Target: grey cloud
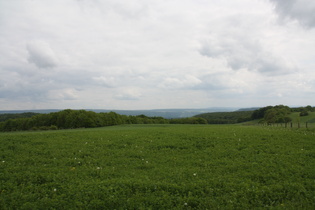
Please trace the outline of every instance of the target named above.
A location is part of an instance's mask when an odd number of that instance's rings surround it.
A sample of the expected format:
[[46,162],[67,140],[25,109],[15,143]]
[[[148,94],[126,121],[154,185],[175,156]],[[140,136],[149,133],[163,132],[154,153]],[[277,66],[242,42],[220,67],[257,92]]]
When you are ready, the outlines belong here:
[[30,81],[30,79],[26,82],[21,78],[20,78],[8,85],[0,86],[0,98],[7,98],[13,100],[19,100],[25,98],[30,99],[33,103],[37,102],[41,102],[53,100],[73,100],[77,98],[77,94],[78,90],[70,87],[72,85],[68,85],[67,84],[68,88],[62,88],[66,85],[62,84],[57,84],[51,83],[47,80],[34,80]]
[[55,100],[76,100],[78,98],[77,94],[77,90],[76,90],[72,88],[68,88],[64,89],[58,89],[52,90],[48,92],[48,99]]
[[53,51],[50,46],[46,42],[38,41],[37,42],[33,42],[29,44],[28,44],[26,48],[29,54],[28,60],[30,63],[34,63],[37,67],[42,68],[49,68],[56,67],[57,65],[57,59],[54,52]]
[[31,68],[26,66],[25,69],[26,72],[33,72],[31,73],[25,73],[21,70],[9,71],[0,78],[0,98],[6,98],[12,100],[17,100],[22,98],[26,98],[34,102],[44,101],[57,99],[66,100],[71,100],[76,98],[76,94],[80,89],[84,89],[87,85],[92,83],[92,80],[86,81],[86,75],[82,75],[82,72],[64,72],[61,77],[60,72],[50,71],[33,71],[34,67]]
[[136,18],[134,19],[141,17],[145,14],[147,13],[147,9],[148,9],[147,5],[142,1],[124,1],[118,2],[120,1],[115,0],[113,4],[113,8],[117,13],[122,15],[126,17],[127,18]]
[[131,86],[135,87],[146,86],[151,86],[155,84],[156,83],[155,79],[159,79],[151,73],[142,73],[135,70],[131,70],[125,69],[120,72],[119,71],[115,71],[115,68],[109,68],[103,73],[99,73],[91,74],[93,73],[87,74],[92,76],[91,77],[90,84],[95,85],[100,87],[111,88],[127,87]]
[[[296,80],[296,72],[289,74],[295,68],[290,62],[297,64],[303,82],[309,78],[314,82],[314,55],[314,30],[305,30],[296,24],[275,25],[276,16],[270,2],[274,2],[280,17],[298,19],[308,26],[312,26],[313,15],[308,12],[304,15],[295,11],[302,11],[300,1],[289,1],[263,0],[251,1],[247,0],[227,1],[158,1],[136,0],[132,1],[118,0],[87,0],[53,1],[49,4],[45,1],[38,0],[30,1],[0,1],[0,100],[0,108],[8,109],[9,105],[3,104],[20,104],[19,107],[28,107],[32,105],[42,108],[52,107],[121,108],[136,109],[143,108],[207,106],[225,104],[216,97],[235,98],[235,103],[243,104],[244,94],[261,95],[261,90],[270,93],[279,88],[279,79],[286,82]],[[285,85],[290,89],[297,89],[296,94],[292,94],[292,101],[296,100],[296,95],[303,95],[304,90],[293,85]],[[273,86],[262,78],[277,79]],[[286,4],[289,8],[281,10]],[[205,98],[208,93],[212,99]]]
[[301,25],[312,28],[315,27],[315,1],[313,0],[270,0],[271,2],[275,4],[275,10],[279,15],[282,19],[294,19],[298,21]]
[[114,95],[114,98],[120,100],[139,100],[142,95],[139,90],[139,89],[132,87],[128,87],[126,88],[121,88],[118,93]]
[[204,74],[201,79],[202,82],[194,88],[197,89],[205,90],[206,91],[219,92],[221,95],[224,90],[227,93],[233,92],[231,91],[244,88],[239,84],[239,78],[236,78],[235,72],[224,72],[220,73]]
[[202,78],[202,82],[198,87],[198,88],[202,89],[215,91],[227,89],[227,85],[228,87],[230,85],[228,79],[229,78],[228,75],[218,74],[219,73],[216,73],[212,74],[208,74],[203,76]]
[[118,94],[114,96],[115,99],[122,100],[139,100],[139,97],[133,95],[127,94]]
[[210,33],[206,41],[202,41],[201,48],[200,46],[199,52],[201,55],[217,59],[225,60],[227,64],[231,69],[236,70],[245,69],[269,75],[281,74],[291,72],[294,68],[294,66],[285,61],[279,56],[267,49],[265,49],[261,43],[260,38],[255,36],[251,37],[241,28],[235,31],[235,27],[234,29],[233,26],[227,25],[227,29],[220,31],[216,33]]
[[163,80],[158,86],[165,89],[189,89],[199,85],[202,83],[200,79],[192,75],[185,75],[185,76],[181,78],[175,77],[168,77],[164,79]]
[[38,84],[34,84],[24,83],[24,82],[20,80],[18,81],[17,81],[12,84],[0,87],[0,98],[7,98],[11,100],[16,100],[20,98],[30,98],[34,101],[39,101],[44,96],[46,91],[44,90],[42,86]]
[[126,20],[133,19],[138,19],[148,14],[148,8],[147,1],[137,0],[131,1],[117,0],[95,1],[87,0],[89,1],[83,0],[77,0],[78,5],[84,13],[86,13],[93,12],[95,15],[95,12],[108,15],[112,15],[117,18],[117,16],[121,17],[121,18]]
[[92,79],[98,84],[105,87],[112,88],[116,86],[116,79],[112,76],[108,77],[102,76],[98,77],[93,77]]

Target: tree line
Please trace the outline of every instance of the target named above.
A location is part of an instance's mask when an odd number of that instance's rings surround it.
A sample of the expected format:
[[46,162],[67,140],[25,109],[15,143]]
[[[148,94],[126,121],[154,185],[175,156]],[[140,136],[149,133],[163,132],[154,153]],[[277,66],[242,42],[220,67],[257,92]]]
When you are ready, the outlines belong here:
[[133,116],[121,115],[114,112],[102,113],[96,113],[92,111],[80,110],[75,110],[68,109],[61,111],[52,113],[44,114],[28,114],[27,116],[31,115],[31,117],[21,117],[17,118],[8,116],[10,118],[0,123],[0,131],[12,131],[35,130],[52,130],[63,129],[86,128],[91,128],[109,126],[127,124],[170,124],[168,123],[185,124],[189,123],[192,124],[205,124],[206,122],[204,119],[195,117],[190,118],[174,119],[169,120],[162,117],[150,117],[143,115]]
[[0,114],[0,122],[7,121],[5,120],[11,119],[24,118],[28,118],[38,114],[39,113],[29,112],[26,112],[22,113],[15,113],[17,114],[6,113]]
[[89,128],[128,124],[228,124],[239,123],[259,119],[259,123],[290,123],[292,120],[289,116],[291,112],[300,112],[300,116],[306,116],[310,112],[315,112],[315,107],[310,106],[294,108],[282,105],[278,105],[276,106],[268,106],[252,111],[220,112],[200,114],[193,117],[186,118],[166,119],[162,117],[149,117],[145,115],[139,115],[135,116],[129,115],[121,115],[114,112],[98,113],[92,111],[67,109],[62,111],[49,113],[49,114],[28,113],[14,114],[0,114],[0,131],[12,131],[35,130],[51,130],[62,129],[85,128]]
[[315,111],[315,107],[313,107],[309,105],[305,107],[290,108],[290,107],[283,105],[278,105],[274,106],[268,106],[255,110],[252,114],[252,119],[254,120],[259,118],[261,123],[288,123],[292,121],[292,120],[289,116],[290,113],[295,112],[299,112],[301,117],[302,116],[306,116],[310,113],[308,112],[313,112]]
[[301,116],[307,116],[311,112],[315,112],[315,108],[309,105],[305,107],[301,107],[291,108],[287,106],[283,105],[277,105],[275,106],[268,106],[264,107],[251,111],[243,111],[225,112],[221,112],[205,113],[194,116],[196,117],[200,117],[206,120],[208,124],[232,124],[245,122],[259,119],[259,123],[287,123],[293,120],[288,116],[293,112],[299,112]]
[[210,124],[232,124],[244,122],[252,120],[251,116],[253,112],[254,111],[236,111],[232,112],[221,112],[205,113],[197,115],[196,116],[196,117],[200,117],[206,119],[207,123]]

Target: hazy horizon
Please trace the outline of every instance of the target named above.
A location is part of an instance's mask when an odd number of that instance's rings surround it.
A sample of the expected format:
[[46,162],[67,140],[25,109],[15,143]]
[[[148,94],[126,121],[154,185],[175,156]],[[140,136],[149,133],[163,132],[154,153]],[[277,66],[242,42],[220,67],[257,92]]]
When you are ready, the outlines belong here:
[[[158,109],[160,108],[154,109],[129,109],[118,109],[112,108],[114,109],[104,108],[79,108],[59,108],[61,109],[55,108],[51,108],[47,109],[43,108],[37,109],[0,109],[0,112],[11,111],[30,111],[34,110],[34,111],[56,110],[56,111],[68,109],[75,110],[93,110],[97,111],[97,110],[116,111],[114,110],[121,111],[150,111],[177,110],[219,110],[234,110],[236,111],[242,109],[249,109],[262,108],[266,106],[245,107],[217,107],[213,106],[215,107],[196,108],[172,108]],[[287,106],[291,108],[304,107],[308,106],[309,104],[307,105],[303,105],[299,106],[299,105]],[[278,104],[274,105],[266,105],[269,106],[273,106],[282,105],[286,106],[288,105],[282,104]],[[315,106],[309,105],[313,107]]]

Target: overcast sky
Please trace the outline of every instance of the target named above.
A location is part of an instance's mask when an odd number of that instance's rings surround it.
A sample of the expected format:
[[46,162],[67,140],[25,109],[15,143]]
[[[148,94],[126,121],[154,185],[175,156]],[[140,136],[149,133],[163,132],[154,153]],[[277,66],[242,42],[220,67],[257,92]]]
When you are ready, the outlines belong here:
[[0,110],[27,109],[69,108],[74,109],[94,108],[101,109],[141,109],[174,108],[239,107],[247,107],[283,104],[291,106],[315,105],[315,0],[147,0],[0,0]]

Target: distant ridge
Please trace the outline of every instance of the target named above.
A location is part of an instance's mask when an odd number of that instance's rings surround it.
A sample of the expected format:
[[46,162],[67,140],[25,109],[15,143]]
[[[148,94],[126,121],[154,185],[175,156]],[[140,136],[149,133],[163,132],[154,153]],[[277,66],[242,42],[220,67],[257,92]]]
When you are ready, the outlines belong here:
[[24,113],[28,112],[37,113],[44,114],[48,113],[61,111],[63,109],[37,109],[35,110],[0,110],[0,114],[11,114]]
[[[162,109],[140,110],[125,110],[103,109],[85,109],[83,110],[92,111],[98,113],[103,112],[107,113],[108,112],[115,112],[122,115],[130,115],[134,116],[141,115],[145,115],[149,117],[159,116],[165,118],[169,119],[176,118],[182,118],[196,116],[194,115],[213,112],[228,112],[235,111],[239,108],[227,107],[212,107],[214,108],[196,109]],[[64,109],[40,109],[38,110],[0,110],[0,114],[10,114],[21,113],[30,112],[43,114],[47,113],[56,112],[63,110]]]
[[252,107],[250,108],[241,108],[236,111],[254,111],[259,109],[262,107]]

